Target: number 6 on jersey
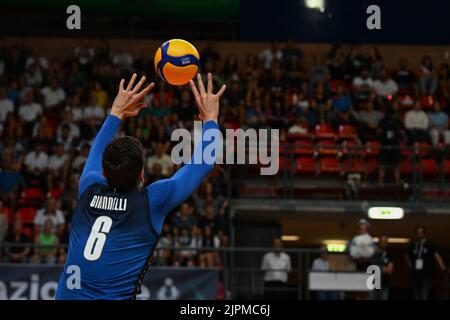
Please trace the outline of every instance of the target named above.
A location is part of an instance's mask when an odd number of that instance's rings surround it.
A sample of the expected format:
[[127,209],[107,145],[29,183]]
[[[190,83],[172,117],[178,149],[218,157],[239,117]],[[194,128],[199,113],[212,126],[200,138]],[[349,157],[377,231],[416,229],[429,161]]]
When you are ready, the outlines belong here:
[[93,225],[88,239],[84,251],[84,257],[90,261],[94,261],[100,258],[106,240],[106,236],[109,232],[111,228],[112,224],[112,219],[107,216],[101,216],[96,219]]

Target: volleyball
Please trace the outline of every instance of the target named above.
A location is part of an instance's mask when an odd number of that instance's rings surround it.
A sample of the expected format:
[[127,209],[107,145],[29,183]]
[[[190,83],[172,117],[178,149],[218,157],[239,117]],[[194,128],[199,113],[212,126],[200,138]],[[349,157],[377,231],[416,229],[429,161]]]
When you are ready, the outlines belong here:
[[200,56],[196,48],[190,42],[180,39],[172,39],[162,44],[158,49],[155,55],[154,60],[155,69],[158,75],[165,81],[172,85],[182,85],[186,84],[195,76],[199,69]]

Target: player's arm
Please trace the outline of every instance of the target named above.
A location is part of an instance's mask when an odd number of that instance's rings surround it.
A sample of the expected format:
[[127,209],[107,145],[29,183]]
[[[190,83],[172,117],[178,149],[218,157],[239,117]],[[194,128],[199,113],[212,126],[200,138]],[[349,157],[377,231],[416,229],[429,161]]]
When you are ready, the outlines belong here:
[[[147,187],[147,191],[149,194],[150,204],[150,208],[152,216],[152,222],[155,229],[159,234],[165,218],[168,212],[183,201],[196,190],[204,178],[214,167],[214,163],[204,163],[203,158],[200,164],[191,161],[176,172],[171,178],[158,181]],[[213,94],[212,75],[208,73],[208,81],[206,91],[200,75],[197,74],[198,89],[191,79],[190,84],[196,103],[199,109],[199,117],[204,123],[202,133],[202,137],[207,130],[218,130],[218,126],[217,122],[219,111],[219,100],[227,87],[223,85],[217,94]],[[207,143],[202,139],[194,152],[194,155],[199,154],[197,148],[201,148],[203,155],[203,150],[211,143],[217,143],[214,141]]]
[[145,76],[143,76],[133,89],[133,85],[138,75],[134,74],[131,79],[126,88],[124,88],[125,79],[121,80],[118,93],[114,101],[111,109],[111,113],[106,119],[96,137],[91,148],[79,182],[79,195],[81,195],[88,186],[104,180],[102,173],[102,156],[106,147],[113,139],[119,126],[125,118],[135,116],[140,112],[138,111],[147,105],[141,102],[143,98],[153,87],[155,83],[151,83],[142,90],[139,91],[145,81]]

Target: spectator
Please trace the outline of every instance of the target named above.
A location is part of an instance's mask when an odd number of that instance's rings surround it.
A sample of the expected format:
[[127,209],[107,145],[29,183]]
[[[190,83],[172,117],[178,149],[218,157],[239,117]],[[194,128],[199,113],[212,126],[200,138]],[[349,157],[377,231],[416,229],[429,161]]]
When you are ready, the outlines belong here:
[[380,71],[380,78],[373,83],[373,87],[377,95],[378,95],[385,99],[391,100],[393,96],[397,94],[398,89],[398,85],[395,81],[391,79],[386,68],[382,68]]
[[59,143],[55,147],[54,154],[50,156],[48,164],[48,188],[52,189],[56,187],[62,188],[64,187],[68,172],[67,172],[69,161],[69,155],[65,152],[63,144]]
[[429,116],[429,121],[430,135],[433,146],[437,146],[439,143],[441,137],[442,137],[445,145],[450,145],[450,131],[448,128],[449,120],[448,115],[441,110],[439,102],[435,101],[433,105],[433,110],[429,113],[428,118]]
[[436,72],[434,68],[433,62],[430,56],[424,56],[422,59],[421,71],[421,75],[419,81],[420,91],[421,95],[434,95],[437,89],[438,85],[438,80]]
[[285,64],[290,62],[292,57],[294,56],[298,59],[300,60],[302,57],[302,53],[300,49],[298,48],[293,40],[294,39],[288,39],[286,43],[285,47],[282,52],[282,57],[284,61]]
[[35,245],[34,255],[31,260],[36,263],[54,264],[56,261],[58,250],[59,240],[57,235],[55,234],[54,229],[55,229],[53,224],[52,219],[46,219],[44,223],[43,230],[39,232],[34,241]]
[[405,126],[409,144],[411,145],[419,141],[427,141],[428,137],[429,119],[427,115],[421,108],[420,102],[418,101],[414,104],[414,108],[406,113],[405,118]]
[[27,245],[30,241],[28,237],[22,232],[22,222],[17,218],[14,222],[12,232],[7,235],[5,242],[9,245],[5,249],[5,251],[8,262],[15,263],[20,263],[27,262],[27,259],[30,252],[30,248]]
[[374,241],[372,237],[369,233],[369,229],[370,225],[368,221],[364,219],[360,219],[358,223],[359,228],[358,231],[358,235],[354,236],[350,242],[349,247],[350,257],[354,260],[356,264],[357,270],[362,272],[366,272],[367,268],[371,263],[371,260],[375,252],[375,245]]
[[171,175],[173,170],[173,163],[170,156],[169,155],[165,153],[164,146],[161,142],[157,142],[155,146],[155,151],[154,155],[150,156],[147,161],[147,169],[149,174],[152,175],[154,172],[154,166],[156,165],[160,165],[161,167],[161,173],[163,177],[167,177]]
[[274,41],[271,44],[270,48],[267,48],[261,51],[259,55],[259,59],[261,60],[263,69],[267,71],[271,69],[273,62],[276,61],[280,62],[281,61],[283,57],[283,53],[278,47],[278,43]]
[[[63,134],[62,130],[63,131],[64,127],[68,127],[69,130],[67,139],[71,141],[73,141],[79,138],[80,136],[80,131],[79,126],[75,123],[74,123],[72,111],[70,109],[65,111],[65,119],[58,128],[57,131],[57,138],[62,144],[64,140]],[[93,115],[90,116],[94,117]]]
[[211,268],[219,266],[219,260],[218,262],[219,257],[218,252],[213,249],[220,248],[220,240],[218,236],[213,233],[213,229],[208,225],[205,225],[203,229],[202,242],[202,249],[200,255],[200,267],[205,268]]
[[94,119],[96,125],[100,125],[105,117],[105,110],[98,102],[98,95],[92,94],[91,95],[90,100],[90,104],[83,109],[82,118],[83,116],[84,121],[91,120],[89,119]]
[[123,47],[119,47],[117,51],[113,56],[112,61],[112,63],[121,69],[128,71],[132,71],[133,63],[133,58],[130,53],[124,51]]
[[377,246],[376,251],[373,257],[373,264],[379,266],[382,274],[381,279],[381,289],[375,289],[370,292],[369,297],[372,300],[389,300],[390,283],[389,282],[391,276],[394,270],[394,264],[387,250],[389,240],[387,236],[382,236],[379,238],[379,242]]
[[5,121],[7,117],[10,113],[14,112],[14,105],[13,101],[8,98],[6,94],[6,91],[5,86],[0,86],[0,125],[1,125],[6,122]]
[[399,162],[401,158],[400,141],[404,126],[398,116],[394,111],[393,108],[389,108],[386,113],[385,117],[380,122],[377,132],[381,146],[382,147],[379,154],[380,163],[379,168],[379,181],[380,185],[384,183],[386,170],[388,169],[392,170],[397,184],[400,184],[400,179]]
[[373,101],[369,100],[366,104],[366,109],[359,111],[358,117],[359,119],[360,130],[359,134],[362,141],[367,141],[371,137],[375,136],[377,128],[378,128],[380,123],[384,116],[384,113],[380,111],[375,109]]
[[353,104],[351,97],[342,85],[339,85],[337,89],[336,96],[332,101],[332,105],[334,109],[334,115],[335,113],[334,121],[334,125],[336,129],[343,124],[356,124],[356,119],[354,115]]
[[43,99],[43,105],[45,109],[49,110],[53,110],[56,108],[62,107],[65,101],[66,97],[65,91],[62,89],[57,78],[53,78],[50,83],[50,86],[47,86],[42,89],[41,92]]
[[37,234],[44,231],[44,226],[47,220],[51,220],[52,231],[59,235],[63,235],[64,231],[65,218],[63,213],[58,207],[58,200],[52,197],[49,197],[46,202],[46,207],[41,209],[37,210],[36,215],[34,219],[35,232]]
[[[321,247],[321,253],[319,257],[314,260],[312,266],[311,271],[322,272],[330,272],[329,257],[327,250],[328,249],[325,246]],[[339,294],[338,292],[330,291],[317,291],[317,300],[339,300]]]
[[405,256],[405,258],[407,265],[412,272],[412,278],[413,300],[426,300],[430,299],[431,289],[433,284],[433,280],[435,265],[436,262],[442,271],[446,271],[446,267],[438,251],[434,242],[426,238],[426,230],[424,226],[420,226],[415,229],[416,241],[408,246],[408,252]]
[[194,208],[187,202],[185,202],[181,204],[180,209],[176,216],[173,220],[172,224],[172,228],[178,229],[180,230],[185,228],[189,230],[193,228],[192,227],[198,223],[197,217],[193,216],[193,214]]
[[48,164],[48,155],[43,151],[43,147],[40,141],[36,141],[34,146],[34,150],[29,152],[25,157],[24,161],[26,173],[25,171],[25,177],[29,179],[34,179],[40,181],[41,186],[45,186],[46,180],[45,178],[46,176]]
[[18,112],[20,119],[24,121],[26,125],[29,133],[31,131],[34,124],[43,113],[43,109],[42,109],[41,105],[35,102],[33,92],[29,90],[30,91],[26,91],[25,96],[24,102],[19,108]]
[[361,69],[361,70],[359,75],[353,78],[352,87],[353,85],[354,94],[355,98],[359,101],[365,101],[369,98],[371,93],[373,92],[374,86],[374,82],[372,78],[371,78],[369,74],[369,70],[366,68]]
[[414,84],[416,79],[414,74],[409,67],[406,58],[401,58],[398,64],[398,68],[395,72],[393,77],[394,81],[398,84],[400,90],[401,89],[406,90],[410,90],[414,89]]
[[282,251],[282,241],[278,238],[273,239],[273,251],[265,254],[262,263],[262,269],[265,273],[264,278],[264,293],[265,299],[274,300],[284,300],[287,296],[287,288],[288,274],[291,270],[291,260],[289,255]]

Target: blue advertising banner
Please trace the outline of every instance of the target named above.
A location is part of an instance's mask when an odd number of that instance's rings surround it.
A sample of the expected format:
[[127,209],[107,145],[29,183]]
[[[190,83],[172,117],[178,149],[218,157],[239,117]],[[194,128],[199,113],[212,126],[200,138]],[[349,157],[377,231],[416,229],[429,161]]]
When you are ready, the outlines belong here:
[[[137,296],[137,299],[144,300],[174,300],[178,299],[185,300],[210,300],[217,299],[218,290],[219,272],[217,269],[183,268],[176,268],[154,267],[149,269],[143,282],[141,294]],[[0,300],[53,300],[55,294],[59,277],[63,266],[32,265],[16,264],[0,264]]]

